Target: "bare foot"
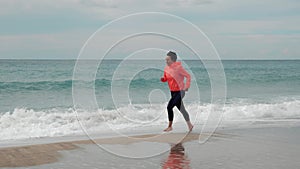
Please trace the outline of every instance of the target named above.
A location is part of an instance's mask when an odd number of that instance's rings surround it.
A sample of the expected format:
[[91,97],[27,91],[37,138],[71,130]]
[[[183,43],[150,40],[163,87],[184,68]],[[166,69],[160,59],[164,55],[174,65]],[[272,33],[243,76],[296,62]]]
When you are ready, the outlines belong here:
[[189,127],[189,131],[193,131],[192,130],[194,126],[192,125],[187,126]]
[[167,127],[167,128],[162,131],[168,132],[172,130],[172,127]]

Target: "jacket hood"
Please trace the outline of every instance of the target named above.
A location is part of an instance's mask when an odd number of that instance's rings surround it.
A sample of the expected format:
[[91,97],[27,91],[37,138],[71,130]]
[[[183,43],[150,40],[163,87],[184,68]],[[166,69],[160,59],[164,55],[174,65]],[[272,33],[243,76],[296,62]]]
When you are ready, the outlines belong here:
[[177,62],[172,63],[170,66],[172,67],[181,66],[181,62],[175,61]]

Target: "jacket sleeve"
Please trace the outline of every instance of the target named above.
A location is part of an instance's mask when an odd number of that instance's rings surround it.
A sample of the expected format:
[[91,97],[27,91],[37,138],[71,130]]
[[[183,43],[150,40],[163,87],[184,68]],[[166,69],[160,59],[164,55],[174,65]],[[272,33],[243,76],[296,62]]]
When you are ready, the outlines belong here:
[[181,66],[180,69],[180,74],[182,74],[186,79],[185,89],[190,88],[191,78],[190,74]]
[[166,82],[167,80],[166,76],[166,72],[164,70],[164,74],[162,78],[161,79],[162,82]]

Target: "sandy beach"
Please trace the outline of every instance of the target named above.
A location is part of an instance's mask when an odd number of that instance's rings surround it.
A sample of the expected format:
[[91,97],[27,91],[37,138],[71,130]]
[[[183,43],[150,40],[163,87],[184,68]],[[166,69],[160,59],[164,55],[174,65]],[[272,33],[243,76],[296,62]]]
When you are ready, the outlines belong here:
[[0,148],[0,167],[23,167],[32,166],[50,163],[57,162],[61,156],[60,151],[68,150],[72,150],[80,148],[80,146],[84,145],[93,144],[119,144],[126,145],[135,143],[140,142],[153,142],[168,143],[172,144],[188,142],[188,141],[197,140],[200,134],[192,133],[188,135],[185,133],[173,133],[171,134],[157,135],[153,134],[132,136],[130,137],[123,137],[105,138],[93,140],[86,140],[72,141],[52,143],[44,144],[30,145],[11,147]]
[[[256,168],[300,168],[300,163],[297,159],[300,154],[300,126],[289,126],[279,127],[274,126],[270,127],[265,127],[219,130],[204,144],[198,144],[199,133],[197,130],[187,135],[184,133],[171,133],[160,135],[151,134],[141,135],[136,135],[128,137],[124,137],[102,138],[94,140],[78,140],[41,144],[12,146],[12,147],[7,146],[0,148],[0,166],[4,168],[84,168],[181,168]],[[117,150],[127,151],[136,148],[140,146],[144,147],[150,152],[155,150],[155,148],[162,149],[167,148],[167,151],[160,154],[145,158],[127,158],[108,150],[113,147]]]

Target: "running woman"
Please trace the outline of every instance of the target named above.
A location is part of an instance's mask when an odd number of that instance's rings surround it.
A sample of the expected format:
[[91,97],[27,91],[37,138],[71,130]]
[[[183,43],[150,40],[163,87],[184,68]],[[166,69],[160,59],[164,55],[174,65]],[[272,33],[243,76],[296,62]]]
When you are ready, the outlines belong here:
[[[186,121],[189,131],[192,131],[193,127],[192,123],[190,121],[189,115],[185,108],[182,100],[185,95],[185,92],[188,91],[188,90],[190,86],[191,78],[188,72],[182,67],[181,62],[175,61],[177,60],[177,56],[175,52],[170,51],[167,53],[166,60],[165,58],[167,64],[164,70],[164,76],[160,78],[162,82],[168,82],[168,85],[171,92],[171,98],[169,102],[167,107],[169,123],[168,127],[163,131],[168,132],[172,130],[173,119],[174,115],[173,113],[173,109],[175,106],[179,109]],[[184,78],[186,78],[186,84],[184,84]]]

